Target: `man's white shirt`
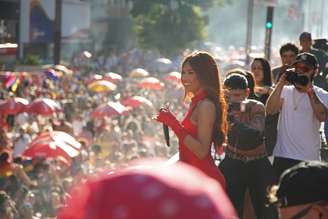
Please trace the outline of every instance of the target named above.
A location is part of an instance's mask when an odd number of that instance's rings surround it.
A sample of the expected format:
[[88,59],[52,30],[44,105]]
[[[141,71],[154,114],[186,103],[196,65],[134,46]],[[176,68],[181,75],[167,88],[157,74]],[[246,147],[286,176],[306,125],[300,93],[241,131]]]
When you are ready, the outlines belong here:
[[[299,92],[294,86],[284,86],[281,95],[281,99],[283,99],[283,103],[279,118],[277,142],[273,152],[273,156],[288,158],[298,160],[320,160],[320,135],[319,131],[320,127],[320,123],[315,116],[312,108],[308,94]],[[314,85],[313,89],[317,96],[328,109],[328,92]]]

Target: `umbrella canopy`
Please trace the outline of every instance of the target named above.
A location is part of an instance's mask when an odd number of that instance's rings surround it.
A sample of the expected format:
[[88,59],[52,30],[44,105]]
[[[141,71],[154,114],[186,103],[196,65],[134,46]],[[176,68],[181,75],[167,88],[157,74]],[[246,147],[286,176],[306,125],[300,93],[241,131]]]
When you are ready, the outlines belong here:
[[115,90],[117,87],[116,85],[109,81],[103,80],[99,80],[95,81],[89,84],[88,87],[89,90],[95,92],[107,92]]
[[99,74],[94,74],[92,75],[86,79],[85,83],[86,81],[86,84],[90,85],[88,84],[91,84],[93,82],[101,80],[103,80],[103,76]]
[[145,78],[138,83],[138,87],[141,88],[153,90],[159,90],[163,88],[164,87],[164,83],[163,83],[158,79],[154,77],[148,77],[146,78]]
[[60,105],[55,101],[51,99],[45,98],[40,98],[33,100],[26,108],[26,112],[38,114],[48,116],[48,115],[52,115],[53,113],[62,111],[62,109]]
[[121,101],[122,104],[126,106],[133,107],[131,108],[136,108],[142,106],[142,105],[150,107],[153,107],[153,105],[151,101],[144,97],[140,96],[131,96],[133,97],[129,97]]
[[52,68],[56,71],[62,72],[62,73],[67,75],[72,74],[72,70],[68,69],[66,66],[62,65],[56,65]]
[[92,117],[95,118],[101,118],[106,116],[109,117],[114,116],[125,115],[128,113],[129,109],[130,108],[126,107],[120,103],[118,102],[108,102],[108,103],[98,106],[91,114]]
[[181,81],[181,73],[177,72],[171,72],[165,76],[164,79],[168,81],[176,83],[180,83]]
[[56,131],[51,132],[47,132],[43,133],[38,136],[30,143],[25,151],[24,150],[23,156],[31,157],[42,156],[49,158],[61,157],[68,161],[75,157],[79,154],[79,150],[81,145],[75,138],[64,132]]
[[58,80],[61,75],[59,74],[57,74],[57,73],[54,69],[50,68],[45,71],[44,72],[47,77],[55,81]]
[[109,72],[104,75],[104,79],[114,83],[118,83],[118,82],[122,81],[123,77],[122,79],[122,76],[116,73],[110,72]]
[[173,63],[172,62],[170,59],[166,58],[158,58],[156,61],[156,62],[169,65]]
[[145,160],[136,164],[129,165],[129,168],[121,169],[108,173],[108,171],[97,177],[88,180],[72,190],[70,198],[67,201],[67,207],[62,208],[58,215],[58,219],[80,219],[91,218],[104,219],[112,218],[129,219],[212,219],[227,219],[238,218],[234,208],[224,189],[220,185],[217,181],[210,178],[203,172],[196,168],[183,162],[177,162],[173,165],[168,165],[161,161]]
[[15,115],[24,111],[29,102],[28,100],[23,98],[16,97],[14,98],[8,99],[1,102],[0,103],[0,113],[2,114],[11,115]]
[[170,59],[164,58],[159,58],[157,59],[156,59],[154,64],[155,64],[156,71],[163,72],[168,72],[172,67],[172,61]]
[[148,71],[144,70],[146,69],[141,68],[137,68],[133,70],[129,73],[130,78],[131,77],[137,78],[140,77],[147,77],[149,75]]

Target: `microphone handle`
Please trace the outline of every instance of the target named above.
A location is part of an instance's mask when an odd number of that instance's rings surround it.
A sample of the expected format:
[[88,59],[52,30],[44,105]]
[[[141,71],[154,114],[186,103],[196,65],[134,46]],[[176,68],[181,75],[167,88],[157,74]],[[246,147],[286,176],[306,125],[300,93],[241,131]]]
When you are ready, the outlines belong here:
[[163,130],[165,139],[167,146],[170,146],[170,142],[169,129],[167,125],[163,124]]

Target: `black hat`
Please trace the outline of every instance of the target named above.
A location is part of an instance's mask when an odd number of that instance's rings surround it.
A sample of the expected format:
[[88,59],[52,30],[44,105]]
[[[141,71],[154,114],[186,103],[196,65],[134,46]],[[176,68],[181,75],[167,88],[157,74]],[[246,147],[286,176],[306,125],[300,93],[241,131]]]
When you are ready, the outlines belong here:
[[312,38],[311,33],[307,32],[302,32],[299,37],[299,40],[306,39],[311,39],[312,41]]
[[299,164],[287,170],[281,175],[278,187],[276,194],[277,202],[281,204],[280,208],[281,207],[286,207],[304,204],[310,203],[318,201],[328,201],[328,163],[317,161],[306,161]]
[[299,53],[296,58],[295,62],[292,64],[294,65],[301,62],[302,63],[303,63],[314,69],[318,68],[319,66],[317,59],[313,54],[305,52],[301,53]]

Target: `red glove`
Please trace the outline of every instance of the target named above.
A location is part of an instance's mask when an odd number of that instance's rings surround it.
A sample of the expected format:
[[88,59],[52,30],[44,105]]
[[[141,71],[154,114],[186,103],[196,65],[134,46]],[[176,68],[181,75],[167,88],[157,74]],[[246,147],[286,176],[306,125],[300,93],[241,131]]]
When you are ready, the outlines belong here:
[[176,118],[170,111],[169,109],[165,108],[161,108],[157,116],[154,117],[154,119],[166,125],[172,129],[175,133],[179,140],[179,141],[183,141],[187,134],[187,133],[184,129],[180,123]]

